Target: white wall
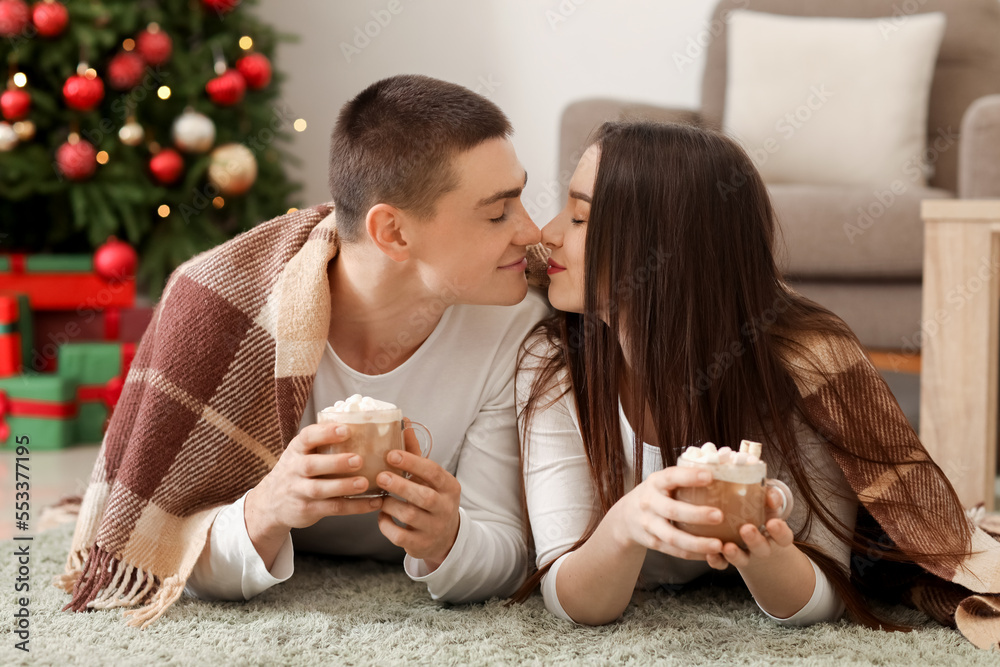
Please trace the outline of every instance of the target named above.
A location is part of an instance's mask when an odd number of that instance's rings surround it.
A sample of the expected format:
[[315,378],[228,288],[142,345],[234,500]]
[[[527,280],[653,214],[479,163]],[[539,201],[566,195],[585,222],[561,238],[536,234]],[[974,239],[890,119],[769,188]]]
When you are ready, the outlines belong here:
[[[459,83],[490,97],[509,115],[515,128],[514,144],[530,178],[523,200],[530,210],[539,210],[535,222],[542,226],[559,208],[545,190],[556,192],[559,113],[571,101],[590,96],[610,96],[682,107],[697,108],[704,60],[693,40],[707,37],[707,25],[715,0],[262,0],[254,11],[281,31],[300,34],[301,42],[279,47],[277,66],[289,76],[284,85],[284,100],[296,116],[307,119],[308,130],[296,135],[293,149],[304,163],[292,173],[306,184],[302,199],[309,204],[327,200],[327,157],[329,134],[340,106],[373,81],[397,73],[420,73]],[[695,56],[693,62],[679,65],[674,58],[687,52]],[[375,36],[358,36],[366,30]]]

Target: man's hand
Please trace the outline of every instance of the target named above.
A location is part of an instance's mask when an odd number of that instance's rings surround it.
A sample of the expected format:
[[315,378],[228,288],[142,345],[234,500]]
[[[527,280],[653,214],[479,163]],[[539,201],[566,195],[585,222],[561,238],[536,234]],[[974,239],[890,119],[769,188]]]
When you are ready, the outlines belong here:
[[[413,558],[422,559],[431,572],[436,570],[445,559],[453,546],[459,529],[459,510],[461,486],[457,479],[435,462],[422,457],[413,430],[404,432],[406,451],[394,450],[385,455],[389,465],[411,475],[409,479],[388,471],[380,473],[377,478],[378,485],[399,498],[385,497],[379,519],[379,529],[391,542],[401,547]],[[402,528],[393,522],[394,518],[407,525]]]
[[368,486],[367,479],[357,476],[329,479],[323,477],[334,474],[347,475],[360,469],[363,462],[362,457],[356,454],[319,454],[316,449],[325,445],[342,442],[350,438],[350,428],[333,422],[307,426],[291,441],[273,468],[245,498],[244,515],[249,536],[260,556],[269,570],[291,528],[302,528],[312,525],[325,516],[359,514],[375,511],[382,506],[382,498],[360,499],[342,497],[364,492]]

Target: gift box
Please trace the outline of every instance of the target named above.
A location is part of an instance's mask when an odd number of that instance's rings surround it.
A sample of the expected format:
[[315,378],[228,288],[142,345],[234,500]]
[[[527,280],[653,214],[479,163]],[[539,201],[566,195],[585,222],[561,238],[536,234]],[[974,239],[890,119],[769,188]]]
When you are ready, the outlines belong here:
[[28,435],[28,444],[32,450],[48,450],[64,448],[74,444],[77,412],[76,385],[73,380],[55,375],[40,375],[22,375],[0,379],[0,446],[14,446],[18,438]]
[[36,311],[49,310],[103,309],[109,307],[132,307],[135,299],[135,282],[133,278],[110,278],[95,271],[93,258],[89,255],[39,255],[5,254],[0,256],[0,290],[10,290],[28,294],[31,308]]
[[34,335],[33,348],[25,362],[28,368],[41,372],[56,372],[59,347],[70,342],[139,342],[152,317],[153,309],[149,307],[131,308],[118,308],[112,307],[104,310],[62,311],[41,311],[34,314]]
[[76,423],[76,440],[80,443],[101,443],[105,424],[121,393],[135,350],[135,343],[68,343],[59,347],[58,358],[58,375],[74,382],[76,386],[76,397],[79,408]]
[[10,292],[0,292],[0,378],[21,374],[30,361],[33,344],[33,335],[32,318],[27,295]]

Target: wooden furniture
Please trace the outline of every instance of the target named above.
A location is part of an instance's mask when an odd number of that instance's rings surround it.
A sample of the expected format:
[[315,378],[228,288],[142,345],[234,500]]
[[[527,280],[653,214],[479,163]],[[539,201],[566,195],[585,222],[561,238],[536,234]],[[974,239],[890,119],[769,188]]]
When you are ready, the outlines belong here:
[[970,507],[982,502],[988,511],[993,509],[997,467],[998,361],[1000,346],[1000,200],[926,200],[921,203],[925,230],[923,280],[921,397],[920,402],[920,438],[951,481],[964,505]]

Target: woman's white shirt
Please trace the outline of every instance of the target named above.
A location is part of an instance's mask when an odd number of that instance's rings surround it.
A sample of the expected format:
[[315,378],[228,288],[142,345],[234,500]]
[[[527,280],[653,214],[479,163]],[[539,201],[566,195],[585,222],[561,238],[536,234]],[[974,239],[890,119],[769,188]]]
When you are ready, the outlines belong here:
[[[555,561],[540,583],[546,607],[558,617],[572,621],[559,601],[556,585],[558,570],[571,548],[584,534],[593,516],[599,512],[599,503],[583,443],[573,394],[567,393],[543,409],[536,409],[529,425],[523,460],[527,509],[535,546],[537,568]],[[816,491],[830,498],[829,507],[848,528],[853,529],[858,504],[841,471],[819,436],[807,426],[800,425],[797,434]],[[636,588],[652,588],[662,585],[686,583],[712,570],[706,562],[685,560],[650,550],[647,554]],[[842,602],[821,570],[813,563],[816,579],[813,595],[800,611],[786,619],[771,618],[785,625],[803,625],[838,619],[845,609]],[[841,565],[845,572],[849,569],[850,549],[816,519],[802,539],[819,548]],[[634,477],[633,432],[619,403],[622,442],[626,461],[625,492],[631,491]],[[660,449],[644,443],[643,450],[642,479],[663,468]],[[517,414],[523,412],[535,373],[531,368],[519,372],[517,380]],[[807,513],[805,503],[794,505],[788,524],[797,535],[805,524]],[[786,469],[769,472],[788,484],[796,498],[801,496]],[[560,378],[565,382],[566,375],[564,370]]]

